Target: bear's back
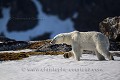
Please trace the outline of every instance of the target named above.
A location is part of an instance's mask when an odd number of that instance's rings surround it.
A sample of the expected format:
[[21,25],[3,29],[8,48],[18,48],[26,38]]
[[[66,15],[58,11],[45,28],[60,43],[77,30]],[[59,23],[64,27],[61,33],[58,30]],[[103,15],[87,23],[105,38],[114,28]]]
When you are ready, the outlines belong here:
[[83,40],[81,41],[87,42],[91,42],[89,41],[93,40],[93,36],[98,35],[102,35],[98,32],[80,32],[79,31],[80,35],[79,37]]

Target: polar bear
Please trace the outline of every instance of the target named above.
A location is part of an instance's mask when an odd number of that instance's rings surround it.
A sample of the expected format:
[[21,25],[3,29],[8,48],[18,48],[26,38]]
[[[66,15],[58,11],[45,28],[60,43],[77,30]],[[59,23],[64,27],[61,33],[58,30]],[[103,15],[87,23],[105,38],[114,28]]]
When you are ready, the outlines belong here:
[[61,33],[57,35],[52,39],[51,44],[60,44],[65,43],[72,46],[72,53],[74,54],[74,58],[78,61],[80,61],[80,58],[84,49],[85,50],[95,51],[96,54],[98,59],[101,60],[105,60],[105,56],[106,57],[110,60],[114,60],[113,56],[110,54],[109,49],[109,42],[108,38],[104,35],[102,33],[93,31],[91,32],[86,32],[72,31],[74,32],[65,33]]

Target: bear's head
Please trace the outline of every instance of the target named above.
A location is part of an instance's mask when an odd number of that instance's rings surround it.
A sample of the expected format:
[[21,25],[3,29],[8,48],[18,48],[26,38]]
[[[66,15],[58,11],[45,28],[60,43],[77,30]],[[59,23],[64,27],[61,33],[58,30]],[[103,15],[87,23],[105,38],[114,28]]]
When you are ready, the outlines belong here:
[[53,44],[62,44],[64,41],[64,35],[63,34],[59,34],[55,36],[50,43]]

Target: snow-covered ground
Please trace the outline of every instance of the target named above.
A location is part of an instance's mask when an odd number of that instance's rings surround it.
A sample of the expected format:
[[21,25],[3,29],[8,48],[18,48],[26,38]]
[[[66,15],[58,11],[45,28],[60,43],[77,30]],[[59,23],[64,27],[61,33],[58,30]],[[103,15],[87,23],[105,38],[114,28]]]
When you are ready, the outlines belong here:
[[[36,6],[39,14],[38,16],[38,20],[39,20],[38,24],[34,29],[23,32],[24,31],[18,32],[9,32],[7,31],[7,27],[6,27],[9,20],[10,19],[13,17],[10,17],[10,8],[3,8],[2,11],[3,17],[4,18],[0,19],[0,32],[2,32],[9,38],[11,38],[17,40],[30,40],[30,36],[31,38],[33,37],[44,34],[46,32],[50,32],[52,33],[50,37],[52,38],[56,35],[60,33],[73,31],[74,29],[73,27],[74,25],[71,19],[69,19],[69,18],[63,21],[58,18],[57,16],[49,15],[45,14],[42,10],[42,6],[38,0],[32,0]],[[77,13],[74,15],[77,16]]]
[[82,61],[76,61],[73,59],[72,58],[68,59],[63,58],[63,56],[61,55],[54,56],[46,55],[42,55],[32,56],[28,58],[24,58],[23,60],[10,61],[6,61],[0,62],[0,80],[120,80],[120,57],[118,57],[114,56],[115,60],[113,61],[98,61],[96,56],[94,55],[87,54],[83,54],[81,60]]
[[0,53],[6,53],[4,52],[10,53],[11,52],[15,53],[22,52],[30,52],[34,50],[35,49],[31,50],[33,49],[22,49],[24,50],[20,50],[12,51],[13,50],[9,51],[0,51]]

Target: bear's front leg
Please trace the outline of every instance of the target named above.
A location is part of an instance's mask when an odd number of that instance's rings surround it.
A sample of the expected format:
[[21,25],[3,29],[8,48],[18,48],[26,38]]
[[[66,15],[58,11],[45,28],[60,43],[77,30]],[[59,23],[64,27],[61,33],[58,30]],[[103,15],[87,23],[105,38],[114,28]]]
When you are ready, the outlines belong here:
[[74,58],[78,61],[80,61],[80,59],[82,52],[82,48],[81,50],[79,44],[74,42],[72,45],[72,51],[74,55]]

